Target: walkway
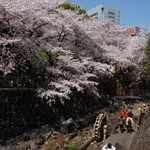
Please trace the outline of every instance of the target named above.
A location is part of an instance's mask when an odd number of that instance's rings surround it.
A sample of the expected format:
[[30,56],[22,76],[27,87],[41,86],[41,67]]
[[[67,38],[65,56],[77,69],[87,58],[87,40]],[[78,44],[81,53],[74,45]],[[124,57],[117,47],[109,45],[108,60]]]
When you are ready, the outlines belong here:
[[[132,142],[132,140],[133,140],[136,133],[136,124],[135,122],[134,128],[135,132],[129,133],[128,133],[125,131],[124,133],[120,133],[120,131],[118,128],[117,131],[113,132],[113,130],[110,136],[109,136],[103,144],[97,143],[93,145],[89,146],[90,147],[86,150],[98,150],[102,148],[106,143],[110,143],[116,147],[116,150],[130,150],[130,146]],[[141,103],[136,103],[133,108],[133,112],[136,117],[138,117],[140,115],[140,111],[136,108],[138,108],[143,104]],[[111,116],[112,119],[111,126],[113,128],[115,128],[116,124],[116,120],[117,120],[116,118],[119,117],[119,113],[118,113],[117,117],[115,113],[113,116]],[[115,119],[114,121],[113,118],[115,118]],[[107,119],[110,119],[111,120],[110,118]]]

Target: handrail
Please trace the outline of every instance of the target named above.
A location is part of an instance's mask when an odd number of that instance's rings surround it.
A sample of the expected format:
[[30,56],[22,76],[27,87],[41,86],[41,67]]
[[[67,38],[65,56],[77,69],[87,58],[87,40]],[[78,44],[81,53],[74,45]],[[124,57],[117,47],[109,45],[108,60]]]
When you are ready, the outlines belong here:
[[26,77],[24,76],[17,77],[13,76],[0,76],[0,88],[31,88],[42,87],[46,86],[46,80],[41,78]]
[[124,89],[119,90],[118,88],[116,95],[119,96],[138,96],[148,94],[150,94],[150,91],[148,90],[132,89],[128,89],[130,90]]

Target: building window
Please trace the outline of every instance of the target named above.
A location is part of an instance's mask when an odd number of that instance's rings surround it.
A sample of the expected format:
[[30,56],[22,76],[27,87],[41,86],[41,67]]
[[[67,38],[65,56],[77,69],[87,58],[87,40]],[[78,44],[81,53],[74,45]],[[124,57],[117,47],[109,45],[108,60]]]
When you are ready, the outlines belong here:
[[115,12],[109,11],[108,10],[108,14],[111,15],[115,15]]
[[94,19],[94,18],[97,19],[98,18],[98,14],[96,13],[93,14],[89,16]]
[[115,19],[115,16],[108,16],[108,18]]

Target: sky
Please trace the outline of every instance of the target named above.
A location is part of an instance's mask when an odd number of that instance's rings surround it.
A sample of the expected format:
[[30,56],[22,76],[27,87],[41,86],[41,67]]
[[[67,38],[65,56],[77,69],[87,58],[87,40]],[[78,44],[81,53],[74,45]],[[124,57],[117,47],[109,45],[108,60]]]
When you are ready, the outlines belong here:
[[69,2],[77,4],[82,8],[88,11],[89,10],[94,7],[100,4],[107,4],[112,5],[120,9],[121,13],[120,14],[120,24],[125,27],[138,26],[150,31],[150,0],[68,0]]

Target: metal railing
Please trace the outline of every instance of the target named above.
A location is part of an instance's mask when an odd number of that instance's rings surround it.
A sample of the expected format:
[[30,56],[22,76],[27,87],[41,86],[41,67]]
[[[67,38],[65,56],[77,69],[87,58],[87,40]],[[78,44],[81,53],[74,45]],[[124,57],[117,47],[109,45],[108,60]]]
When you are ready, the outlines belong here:
[[46,86],[46,82],[45,80],[40,78],[41,79],[29,77],[22,77],[6,76],[0,76],[0,88],[33,88],[42,87]]
[[130,96],[137,96],[150,95],[150,91],[148,90],[135,89],[131,89],[127,90],[128,89],[124,89],[120,90],[117,90],[117,91],[116,95],[121,97]]

